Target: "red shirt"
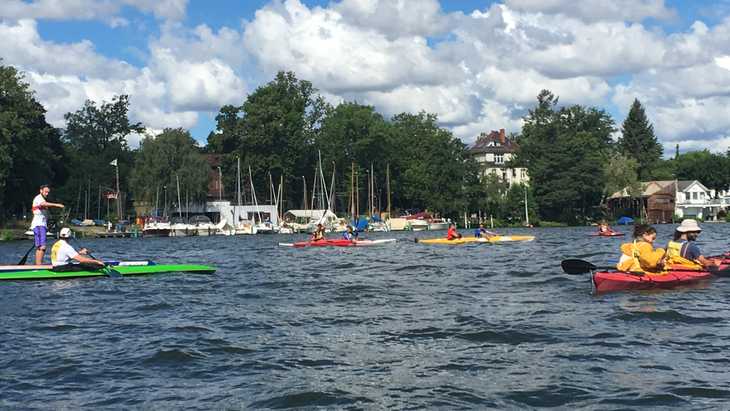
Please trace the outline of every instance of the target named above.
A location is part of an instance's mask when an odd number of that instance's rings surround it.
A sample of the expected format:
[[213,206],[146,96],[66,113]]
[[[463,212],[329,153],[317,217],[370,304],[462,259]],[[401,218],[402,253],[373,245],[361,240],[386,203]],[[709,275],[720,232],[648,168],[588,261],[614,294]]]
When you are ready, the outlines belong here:
[[457,232],[455,227],[451,226],[453,227],[449,227],[447,233],[447,239],[450,240],[456,239],[460,237],[459,236]]

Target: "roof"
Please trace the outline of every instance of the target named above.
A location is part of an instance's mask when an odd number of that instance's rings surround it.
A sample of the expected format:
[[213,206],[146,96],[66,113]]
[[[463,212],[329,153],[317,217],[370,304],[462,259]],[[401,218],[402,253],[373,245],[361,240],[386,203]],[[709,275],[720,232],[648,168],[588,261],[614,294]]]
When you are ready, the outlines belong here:
[[293,216],[297,218],[306,218],[321,219],[325,212],[328,217],[335,217],[336,219],[336,214],[329,210],[322,210],[315,209],[311,210],[289,210],[285,213]]
[[469,147],[468,151],[473,154],[486,153],[493,153],[497,154],[512,153],[518,149],[518,145],[511,139],[505,136],[504,129],[499,130],[501,131],[496,131],[492,130],[490,133],[482,133],[473,144]]
[[[703,187],[707,191],[706,187],[696,180],[659,180],[653,181],[641,182],[641,196],[646,197],[659,194],[671,195],[673,196],[675,191],[683,191],[696,183]],[[626,187],[621,190],[612,194],[609,198],[612,199],[629,197],[628,191],[629,187]]]

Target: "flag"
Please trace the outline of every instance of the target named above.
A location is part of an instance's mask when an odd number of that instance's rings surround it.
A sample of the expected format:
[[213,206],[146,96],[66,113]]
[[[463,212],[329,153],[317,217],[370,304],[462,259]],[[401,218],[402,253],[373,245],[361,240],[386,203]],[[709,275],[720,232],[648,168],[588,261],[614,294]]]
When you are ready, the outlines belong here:
[[117,164],[117,160],[119,159],[114,159],[111,163],[110,161],[110,165],[115,166],[116,168]]
[[117,199],[117,193],[115,192],[107,192],[106,194],[105,192],[105,197],[108,199]]

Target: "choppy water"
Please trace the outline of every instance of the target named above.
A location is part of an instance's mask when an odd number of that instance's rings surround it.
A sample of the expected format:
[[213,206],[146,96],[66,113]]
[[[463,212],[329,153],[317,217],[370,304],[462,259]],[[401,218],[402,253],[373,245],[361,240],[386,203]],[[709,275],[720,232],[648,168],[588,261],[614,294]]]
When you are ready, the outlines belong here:
[[[84,241],[99,257],[213,264],[219,268],[215,275],[163,275],[134,278],[0,283],[0,409],[248,409],[252,408],[401,409],[520,409],[537,407],[616,409],[658,407],[689,409],[727,408],[730,398],[730,277],[684,290],[622,293],[593,297],[588,277],[563,275],[558,262],[565,257],[584,258],[598,265],[614,264],[621,239],[589,237],[590,228],[530,230],[538,239],[532,243],[451,247],[414,244],[413,233],[385,233],[373,237],[399,237],[398,243],[378,248],[291,249],[275,245],[303,236],[277,236],[96,240]],[[729,250],[730,224],[707,224],[699,242],[706,255]],[[0,244],[0,261],[15,263],[31,243]],[[661,240],[668,238],[673,226],[658,226]],[[427,238],[442,233],[417,233]]]

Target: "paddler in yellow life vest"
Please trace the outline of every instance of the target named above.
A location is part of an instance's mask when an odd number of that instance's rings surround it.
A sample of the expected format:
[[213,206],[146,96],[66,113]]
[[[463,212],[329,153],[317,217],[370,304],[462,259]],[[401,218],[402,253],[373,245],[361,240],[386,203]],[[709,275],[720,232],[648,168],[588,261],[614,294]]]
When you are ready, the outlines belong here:
[[644,224],[635,225],[634,232],[634,241],[631,243],[625,243],[620,246],[622,254],[617,265],[617,270],[628,272],[646,272],[657,273],[661,272],[664,264],[665,250],[660,248],[654,249],[653,244],[656,239],[656,230],[651,226]]
[[88,251],[83,248],[77,252],[67,241],[71,236],[71,230],[65,226],[59,233],[59,240],[53,246],[51,252],[51,260],[53,267],[53,271],[74,271],[90,269],[97,269],[102,268],[106,265],[101,261],[91,258],[87,256]]
[[667,252],[667,264],[684,266],[697,269],[707,268],[719,265],[719,261],[708,259],[704,257],[695,242],[702,230],[695,219],[684,219],[674,232],[673,240],[668,243]]

